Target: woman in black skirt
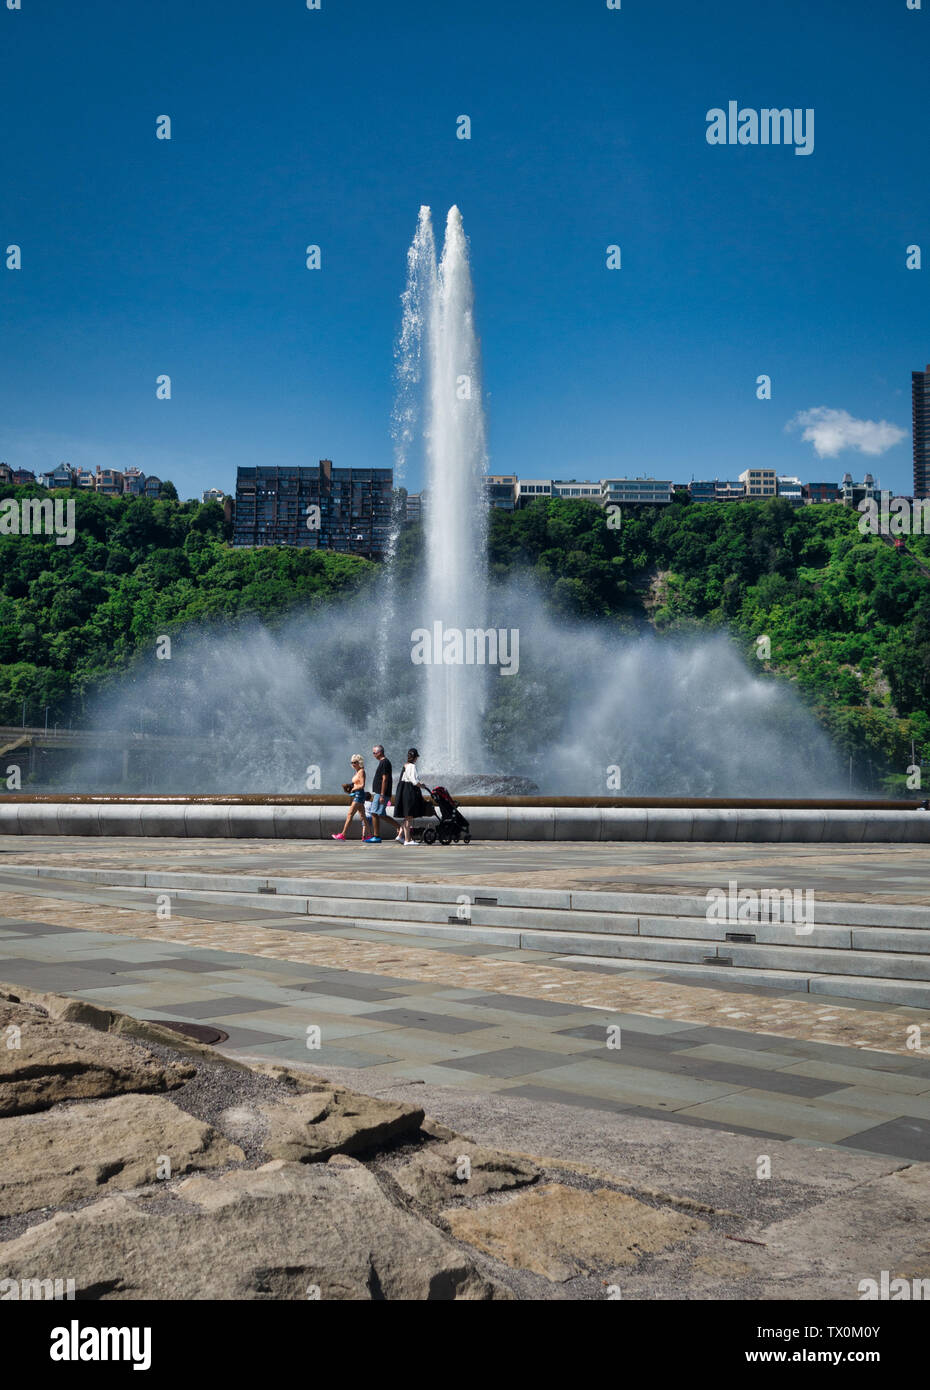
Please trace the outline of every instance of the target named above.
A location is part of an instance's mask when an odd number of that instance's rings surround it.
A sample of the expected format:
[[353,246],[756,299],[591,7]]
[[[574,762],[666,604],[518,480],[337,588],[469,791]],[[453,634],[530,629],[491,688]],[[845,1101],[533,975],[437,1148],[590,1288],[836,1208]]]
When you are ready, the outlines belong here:
[[415,748],[410,748],[399,783],[395,800],[395,817],[403,822],[401,833],[397,837],[398,841],[406,845],[412,844],[412,823],[415,818],[428,814],[426,801],[418,775],[416,765],[419,754]]

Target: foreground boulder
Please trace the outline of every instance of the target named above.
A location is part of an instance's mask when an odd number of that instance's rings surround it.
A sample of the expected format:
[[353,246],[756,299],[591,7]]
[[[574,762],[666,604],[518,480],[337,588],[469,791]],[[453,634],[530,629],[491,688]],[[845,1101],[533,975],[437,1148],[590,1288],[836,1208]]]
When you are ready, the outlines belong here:
[[124,1095],[95,1103],[79,1103],[36,1114],[0,1119],[0,1217],[77,1202],[106,1190],[129,1189],[200,1169],[223,1167],[244,1159],[243,1151],[213,1129],[158,1095]]
[[261,1107],[261,1113],[267,1125],[264,1147],[270,1157],[301,1162],[315,1162],[326,1159],[337,1153],[356,1154],[390,1145],[403,1137],[412,1137],[417,1133],[424,1118],[424,1110],[402,1103],[382,1100],[334,1087],[316,1090],[288,1098],[280,1104]]
[[603,1274],[636,1264],[643,1254],[653,1254],[707,1230],[707,1223],[668,1209],[658,1209],[612,1189],[582,1190],[556,1184],[519,1194],[505,1203],[479,1209],[453,1208],[443,1213],[454,1235],[513,1267],[529,1270],[558,1283],[582,1274]]
[[0,1117],[39,1111],[66,1100],[108,1097],[128,1092],[157,1092],[180,1086],[194,1074],[194,1068],[186,1063],[162,1063],[147,1049],[109,1033],[98,1032],[79,1023],[53,1018],[35,1005],[0,999]]
[[510,1298],[509,1290],[483,1276],[449,1237],[390,1202],[371,1173],[354,1160],[341,1157],[325,1165],[273,1162],[255,1170],[237,1169],[217,1178],[195,1175],[155,1202],[143,1195],[110,1197],[76,1212],[61,1213],[0,1246],[0,1279],[33,1280],[64,1269],[75,1281],[75,1298],[284,1300],[289,1299],[395,1300]]
[[392,1175],[401,1189],[430,1209],[440,1207],[457,1198],[471,1198],[536,1182],[541,1170],[530,1162],[499,1150],[483,1147],[460,1137],[432,1143]]

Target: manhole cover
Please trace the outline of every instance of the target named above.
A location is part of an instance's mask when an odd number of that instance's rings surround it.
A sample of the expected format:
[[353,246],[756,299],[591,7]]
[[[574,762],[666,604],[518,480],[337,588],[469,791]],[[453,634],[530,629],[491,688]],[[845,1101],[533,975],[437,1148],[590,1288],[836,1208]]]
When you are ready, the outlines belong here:
[[215,1044],[227,1040],[229,1036],[226,1032],[213,1026],[180,1021],[147,1020],[168,1029],[181,1034],[195,1041],[206,1044]]

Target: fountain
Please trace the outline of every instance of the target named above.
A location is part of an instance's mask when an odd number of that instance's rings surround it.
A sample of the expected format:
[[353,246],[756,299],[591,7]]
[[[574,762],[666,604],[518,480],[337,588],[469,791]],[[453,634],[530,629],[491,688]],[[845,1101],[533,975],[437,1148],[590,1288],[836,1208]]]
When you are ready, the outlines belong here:
[[[778,797],[847,792],[847,781],[826,735],[789,686],[761,678],[725,633],[667,635],[621,632],[615,625],[553,614],[526,575],[489,585],[486,561],[486,431],[467,242],[458,207],[448,212],[442,256],[437,258],[430,209],[422,207],[411,247],[396,358],[395,465],[399,481],[412,454],[422,449],[426,478],[424,581],[406,584],[390,560],[374,583],[325,605],[308,604],[273,625],[244,617],[233,624],[188,624],[169,663],[140,647],[129,670],[92,698],[88,751],[76,766],[55,771],[50,785],[61,791],[136,789],[153,793],[324,796],[346,779],[348,753],[383,741],[397,766],[411,742],[421,748],[421,776],[460,795],[575,797]],[[477,647],[462,643],[465,660],[446,647],[445,635],[482,632],[520,634],[521,660],[509,678],[474,659]],[[439,635],[422,665],[414,656],[415,632]]]
[[[410,387],[422,380],[425,409],[423,439],[426,468],[426,570],[420,625],[425,631],[463,632],[485,626],[487,601],[485,476],[487,455],[478,340],[474,323],[473,292],[466,240],[460,210],[454,206],[448,212],[442,258],[437,262],[430,208],[421,207],[415,238],[408,256],[408,277],[398,358],[399,394],[402,406],[394,412],[409,444],[414,413],[410,403]],[[426,667],[420,725],[424,750],[431,766],[444,770],[437,778],[455,777],[484,763],[482,724],[486,695],[486,667],[457,661],[446,665],[447,650],[434,650]]]

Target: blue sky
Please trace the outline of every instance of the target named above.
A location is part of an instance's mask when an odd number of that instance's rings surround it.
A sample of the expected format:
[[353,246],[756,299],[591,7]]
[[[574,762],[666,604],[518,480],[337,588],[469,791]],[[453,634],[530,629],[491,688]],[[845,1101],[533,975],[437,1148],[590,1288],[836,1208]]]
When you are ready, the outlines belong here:
[[[182,496],[233,483],[239,463],[390,464],[393,354],[408,247],[422,202],[440,224],[450,203],[459,203],[471,241],[493,471],[535,476],[733,477],[752,463],[818,480],[871,471],[891,490],[911,491],[910,372],[930,361],[930,182],[927,177],[926,108],[930,7],[910,12],[904,0],[783,0],[775,7],[730,0],[624,0],[619,12],[599,0],[475,0],[471,3],[331,0],[308,12],[304,0],[93,0],[23,0],[20,12],[0,7],[0,109],[3,127],[0,243],[22,245],[23,269],[0,268],[0,457],[18,466],[135,464],[175,481]],[[734,99],[742,106],[815,109],[815,152],[806,158],[785,147],[709,146],[705,113]],[[822,459],[788,420],[821,407],[899,426],[905,437],[878,457],[850,450]],[[922,243],[926,269],[907,271],[904,248]],[[172,401],[156,401],[155,376],[172,375]],[[305,269],[306,244],[322,246],[322,270]],[[158,115],[172,116],[172,141],[155,140]],[[759,374],[772,375],[773,400],[755,399]],[[607,245],[622,246],[622,270],[605,269]],[[456,140],[456,117],[471,116],[472,140]]]

